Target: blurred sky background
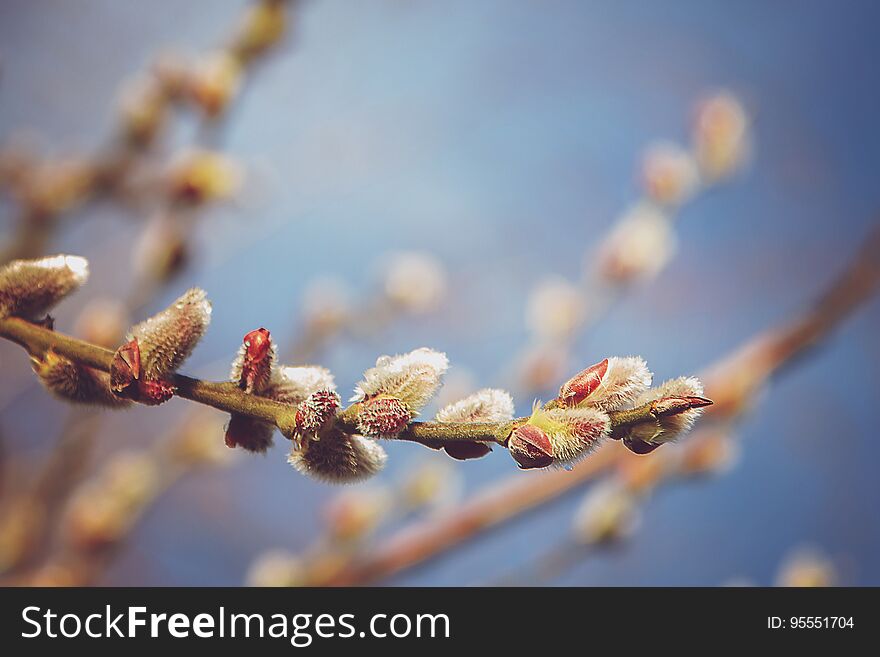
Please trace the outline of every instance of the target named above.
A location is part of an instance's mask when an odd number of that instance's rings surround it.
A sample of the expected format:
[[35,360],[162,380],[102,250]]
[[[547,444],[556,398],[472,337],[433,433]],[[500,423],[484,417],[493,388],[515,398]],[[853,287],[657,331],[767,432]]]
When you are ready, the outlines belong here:
[[[337,273],[365,295],[376,286],[376,259],[390,251],[420,248],[434,253],[451,271],[451,297],[433,318],[405,321],[373,340],[335,344],[321,359],[334,372],[343,397],[377,356],[424,346],[438,348],[488,386],[525,340],[524,308],[531,285],[548,274],[577,279],[589,248],[638,195],[636,168],[642,149],[656,138],[686,139],[692,105],[707,91],[728,87],[742,99],[755,119],[753,164],[743,175],[686,205],[679,220],[679,255],[656,281],[629,296],[576,347],[584,367],[607,355],[641,353],[660,379],[697,371],[756,332],[802,307],[838,272],[869,230],[879,206],[880,98],[876,72],[880,5],[873,2],[646,2],[315,0],[302,3],[289,45],[262,64],[227,126],[225,147],[252,171],[246,192],[236,206],[209,213],[199,229],[200,260],[150,310],[158,310],[190,285],[204,286],[214,303],[213,326],[184,371],[231,357],[245,332],[263,324],[281,341],[293,330],[304,283],[314,275]],[[834,560],[844,584],[880,585],[880,439],[874,414],[880,401],[880,304],[875,300],[844,325],[829,343],[780,379],[741,427],[743,451],[736,469],[714,479],[662,489],[648,502],[640,531],[622,550],[586,560],[549,583],[569,585],[716,585],[738,576],[769,585],[784,556],[799,545],[815,545]],[[238,1],[5,0],[0,7],[0,139],[26,128],[42,135],[46,151],[90,150],[109,132],[117,86],[165,45],[198,52],[219,42],[243,5]],[[305,548],[320,528],[320,507],[337,489],[299,477],[287,464],[281,439],[266,457],[240,457],[232,467],[188,477],[151,509],[102,584],[240,584],[251,559],[269,547]],[[437,560],[389,580],[400,585],[466,585],[491,581],[564,541],[580,496],[575,493]],[[92,282],[58,311],[58,326],[68,330],[82,302],[94,296],[125,292],[127,254],[137,226],[105,206],[64,228],[52,248],[92,259]],[[66,415],[59,404],[32,385],[0,419],[10,449],[35,455],[49,447]],[[138,444],[168,427],[188,406],[176,400],[161,409],[137,409],[107,419],[107,449]],[[502,452],[458,466],[470,491],[515,470],[510,458]],[[5,343],[0,349],[3,389],[29,372],[25,355]],[[389,445],[389,478],[425,455],[418,445]],[[517,412],[527,413],[533,399],[519,398]],[[223,378],[224,367],[204,373]]]

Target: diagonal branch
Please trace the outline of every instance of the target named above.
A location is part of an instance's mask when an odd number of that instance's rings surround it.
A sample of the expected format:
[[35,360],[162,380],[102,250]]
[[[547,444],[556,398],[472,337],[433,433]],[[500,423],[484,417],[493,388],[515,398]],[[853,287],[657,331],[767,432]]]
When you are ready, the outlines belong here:
[[[297,407],[254,395],[247,394],[232,382],[210,382],[180,374],[174,374],[169,377],[177,396],[230,413],[235,413],[275,425],[286,436],[292,435],[296,425]],[[109,373],[115,354],[110,350],[16,317],[0,319],[0,336],[21,345],[32,356],[39,357],[50,351],[83,365]],[[434,448],[440,443],[457,442],[472,442],[504,444],[513,429],[529,418],[520,418],[515,420],[495,423],[465,423],[413,422],[394,439],[419,443]],[[612,429],[658,418],[657,405],[653,401],[633,409],[609,413]],[[358,434],[357,403],[340,412],[336,421],[341,430]]]

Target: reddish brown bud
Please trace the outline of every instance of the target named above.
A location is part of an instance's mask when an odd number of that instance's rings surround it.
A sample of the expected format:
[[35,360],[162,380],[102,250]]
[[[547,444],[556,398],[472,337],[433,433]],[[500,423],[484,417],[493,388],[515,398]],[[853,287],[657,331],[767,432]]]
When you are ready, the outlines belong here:
[[467,460],[480,458],[488,454],[492,451],[490,446],[486,443],[459,441],[461,442],[451,442],[443,444],[443,448],[449,456],[457,460]]
[[608,370],[609,360],[606,358],[600,362],[580,372],[565,383],[561,388],[557,400],[560,405],[571,407],[578,405],[593,393],[601,383]]
[[244,355],[239,383],[240,388],[250,394],[257,390],[262,390],[269,381],[271,370],[271,349],[272,345],[269,331],[264,328],[259,328],[248,333],[243,339]]
[[405,429],[411,418],[410,412],[401,400],[394,397],[381,396],[366,400],[359,405],[358,414],[358,426],[361,433],[368,436],[377,436],[382,437],[395,436]]
[[141,377],[141,365],[140,352],[137,337],[117,349],[110,368],[110,387],[113,392],[121,394]]
[[230,448],[240,447],[251,452],[264,453],[271,445],[273,440],[274,426],[268,423],[244,415],[233,413],[225,433],[225,444]]
[[170,382],[160,379],[154,380],[147,380],[139,382],[135,401],[139,402],[146,405],[159,405],[169,400],[176,393],[176,387]]
[[662,445],[664,443],[650,443],[628,435],[623,438],[623,445],[631,451],[636,454],[642,455],[650,453]]
[[676,415],[692,409],[705,407],[714,404],[711,400],[701,397],[691,396],[685,397],[668,397],[657,400],[652,403],[652,413],[657,417]]
[[320,390],[311,394],[307,399],[300,403],[295,416],[296,424],[296,431],[298,435],[315,434],[324,429],[332,422],[341,403],[339,395],[331,390]]
[[550,440],[546,433],[535,425],[524,424],[514,430],[508,440],[508,450],[521,469],[543,468],[552,464],[554,460],[553,448]]

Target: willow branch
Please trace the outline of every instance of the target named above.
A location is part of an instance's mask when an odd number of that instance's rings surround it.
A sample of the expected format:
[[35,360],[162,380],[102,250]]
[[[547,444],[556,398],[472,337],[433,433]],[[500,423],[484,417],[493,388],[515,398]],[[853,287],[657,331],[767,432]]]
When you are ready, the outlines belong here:
[[[286,435],[291,435],[296,424],[296,407],[262,397],[247,394],[234,383],[206,381],[181,374],[172,374],[168,378],[175,388],[177,396],[226,412],[238,414],[275,425]],[[41,358],[47,351],[52,351],[77,363],[104,372],[109,372],[114,358],[113,351],[15,317],[0,319],[0,336],[21,345],[32,356]],[[413,422],[394,439],[419,443],[431,447],[450,442],[474,442],[504,444],[511,431],[529,418],[520,418],[512,421],[496,423],[459,423]],[[649,403],[635,409],[609,413],[612,428],[657,418],[654,405]],[[357,403],[341,412],[337,419],[338,426],[347,432],[357,433]]]
[[[343,565],[340,569],[309,581],[310,585],[351,585],[368,583],[384,579],[449,551],[487,531],[519,517],[576,489],[616,466],[629,453],[618,443],[610,443],[576,466],[572,472],[543,471],[529,477],[509,477],[486,486],[469,500],[447,513],[412,524],[393,534],[367,554]],[[875,294],[880,286],[880,224],[870,233],[859,252],[845,269],[804,313],[759,333],[730,355],[709,368],[704,379],[707,391],[717,403],[706,411],[716,421],[731,421],[743,413],[747,401],[758,385],[785,370],[788,364],[827,337],[845,319]],[[743,381],[754,382],[744,386]]]

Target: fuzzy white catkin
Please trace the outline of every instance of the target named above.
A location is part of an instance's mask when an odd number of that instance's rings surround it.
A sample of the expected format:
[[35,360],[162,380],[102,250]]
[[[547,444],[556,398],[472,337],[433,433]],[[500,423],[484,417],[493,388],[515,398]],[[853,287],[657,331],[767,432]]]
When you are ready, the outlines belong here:
[[42,385],[56,397],[70,403],[118,408],[128,406],[131,402],[112,393],[109,386],[109,375],[74,362],[49,350],[41,359],[33,359],[33,369]]
[[211,305],[204,290],[192,287],[163,311],[136,325],[129,331],[128,340],[137,338],[140,350],[142,367],[146,378],[151,379],[176,371],[190,355],[206,331],[211,319]]
[[632,404],[650,387],[653,376],[642,357],[630,356],[628,357],[612,357],[608,359],[609,363],[607,371],[600,384],[584,402],[604,411],[618,410]]
[[412,415],[417,414],[432,397],[440,386],[443,375],[448,368],[448,360],[445,354],[428,348],[421,348],[402,355],[380,357],[376,362],[376,366],[365,371],[363,380],[356,385],[355,393],[350,401],[357,402],[381,394],[397,398],[404,404]]
[[62,299],[85,283],[89,277],[88,261],[82,257],[70,255],[58,255],[34,260],[16,260],[0,268],[0,317],[17,316],[28,318],[37,318],[49,311]]
[[[555,464],[563,466],[573,464],[588,456],[606,438],[610,431],[610,417],[605,413],[593,407],[582,407],[569,409],[555,409],[541,413],[550,422],[545,423],[545,430],[552,445]],[[558,430],[546,430],[554,425],[558,426]]]
[[270,397],[278,401],[291,404],[299,404],[305,400],[314,393],[320,390],[334,391],[336,387],[333,375],[328,369],[318,366],[280,366],[273,368],[270,384],[264,396]]
[[499,389],[485,388],[461,400],[446,406],[437,413],[435,418],[436,422],[457,423],[482,422],[504,422],[514,418],[514,403],[510,393]]
[[387,458],[386,452],[376,441],[362,436],[347,434],[337,430],[322,434],[319,440],[305,440],[299,447],[294,446],[289,455],[288,461],[299,473],[324,481],[335,483],[347,483],[359,481],[371,477],[383,469]]

